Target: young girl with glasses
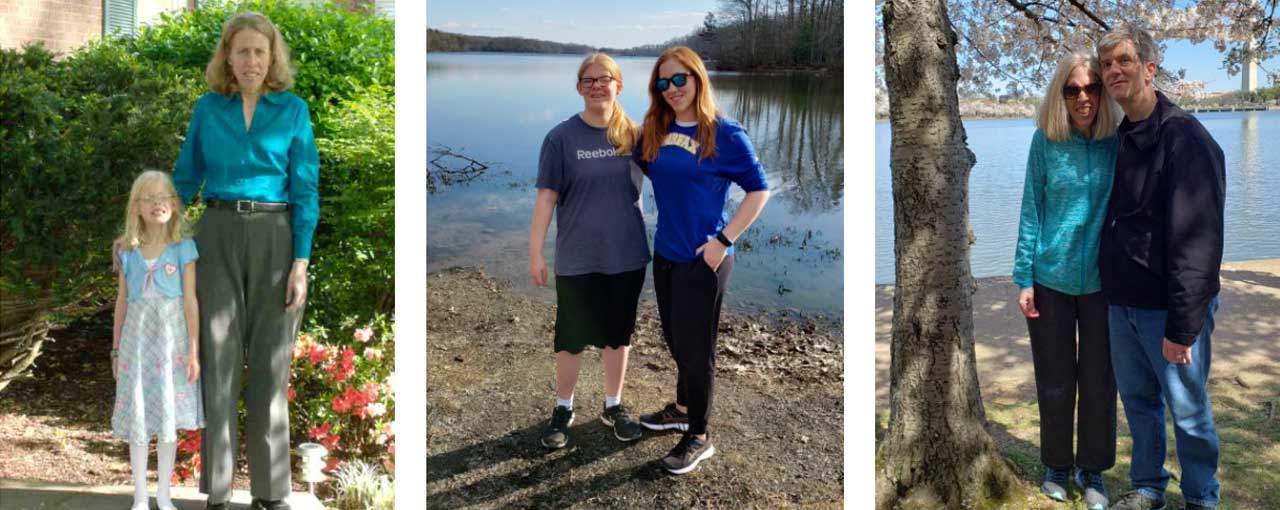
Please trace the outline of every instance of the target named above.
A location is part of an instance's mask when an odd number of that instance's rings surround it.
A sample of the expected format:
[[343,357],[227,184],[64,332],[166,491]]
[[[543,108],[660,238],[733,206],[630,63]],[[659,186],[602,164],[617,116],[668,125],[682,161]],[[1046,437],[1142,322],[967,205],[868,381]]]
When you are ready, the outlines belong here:
[[113,321],[112,372],[117,384],[112,424],[113,436],[129,441],[135,491],[132,510],[148,510],[147,475],[148,445],[153,437],[157,442],[157,506],[162,510],[173,510],[169,487],[176,454],[177,431],[203,429],[204,419],[199,376],[199,316],[196,292],[195,267],[198,256],[194,241],[182,237],[183,214],[174,185],[167,174],[148,170],[134,180],[126,207],[124,234],[120,238],[118,290]]
[[[652,182],[659,219],[654,242],[654,283],[664,338],[678,368],[675,402],[657,412],[640,418],[643,426],[652,430],[685,430],[680,442],[659,463],[671,473],[685,474],[716,452],[707,429],[713,395],[716,340],[721,306],[734,261],[732,242],[754,222],[770,195],[764,170],[743,127],[717,110],[705,65],[697,54],[685,46],[668,48],[656,61],[649,84],[651,104],[645,118],[637,160]],[[731,183],[747,192],[731,219],[724,210]]]
[[622,73],[614,60],[603,53],[591,53],[580,63],[576,80],[576,92],[583,98],[584,108],[549,131],[542,145],[537,182],[537,196],[531,224],[528,271],[534,285],[547,286],[548,268],[542,251],[552,214],[556,212],[555,275],[557,306],[554,341],[557,403],[540,442],[548,448],[561,448],[568,443],[568,428],[574,419],[573,396],[579,370],[581,353],[588,345],[600,348],[605,375],[605,398],[601,419],[621,442],[638,439],[643,431],[621,402],[631,336],[634,332],[637,304],[650,258],[640,202],[642,176],[630,159],[638,130],[616,99],[623,87]]

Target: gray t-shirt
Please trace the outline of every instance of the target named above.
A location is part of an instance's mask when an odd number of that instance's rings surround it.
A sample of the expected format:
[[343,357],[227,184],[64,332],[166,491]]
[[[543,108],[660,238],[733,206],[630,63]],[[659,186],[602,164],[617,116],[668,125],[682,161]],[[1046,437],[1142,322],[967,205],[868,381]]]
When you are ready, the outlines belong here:
[[644,268],[651,260],[640,202],[643,174],[632,162],[629,154],[618,155],[605,129],[592,127],[575,114],[552,129],[545,138],[541,150],[536,187],[557,191],[555,274],[565,276],[593,273],[615,274]]

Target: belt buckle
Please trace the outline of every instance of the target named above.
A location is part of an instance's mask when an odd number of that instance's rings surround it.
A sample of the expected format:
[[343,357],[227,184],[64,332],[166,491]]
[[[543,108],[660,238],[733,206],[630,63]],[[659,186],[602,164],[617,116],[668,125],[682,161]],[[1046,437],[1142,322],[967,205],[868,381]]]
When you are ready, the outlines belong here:
[[253,202],[249,200],[237,200],[235,203],[235,211],[238,213],[252,213],[254,210],[253,206]]

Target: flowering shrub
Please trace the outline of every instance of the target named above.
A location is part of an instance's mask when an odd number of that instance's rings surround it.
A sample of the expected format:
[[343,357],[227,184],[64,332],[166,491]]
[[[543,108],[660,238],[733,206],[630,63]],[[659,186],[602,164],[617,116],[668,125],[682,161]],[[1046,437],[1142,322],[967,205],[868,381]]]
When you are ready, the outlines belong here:
[[[323,444],[329,451],[327,471],[332,471],[349,459],[382,466],[388,473],[394,473],[394,435],[392,429],[394,418],[394,333],[391,321],[379,314],[369,326],[333,335],[322,329],[300,333],[293,347],[290,385],[287,391],[289,404],[291,441],[295,444],[308,441]],[[198,432],[183,433],[178,443],[179,461],[173,476],[175,483],[192,478],[200,466],[200,436]]]

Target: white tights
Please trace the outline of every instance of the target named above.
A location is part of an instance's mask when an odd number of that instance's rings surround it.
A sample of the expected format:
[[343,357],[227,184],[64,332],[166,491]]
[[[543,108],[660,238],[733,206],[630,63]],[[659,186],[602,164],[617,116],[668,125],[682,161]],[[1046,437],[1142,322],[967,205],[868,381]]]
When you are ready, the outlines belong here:
[[[175,508],[170,498],[170,481],[175,463],[176,451],[176,442],[157,442],[157,504],[160,509],[165,510]],[[134,498],[132,510],[147,510],[149,502],[147,484],[148,450],[148,443],[139,444],[133,443],[130,446],[130,459],[134,482]]]

